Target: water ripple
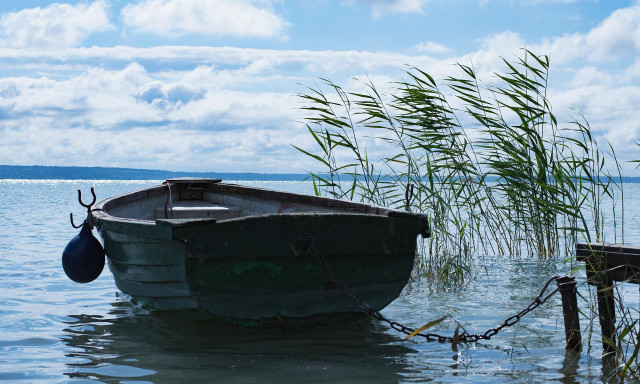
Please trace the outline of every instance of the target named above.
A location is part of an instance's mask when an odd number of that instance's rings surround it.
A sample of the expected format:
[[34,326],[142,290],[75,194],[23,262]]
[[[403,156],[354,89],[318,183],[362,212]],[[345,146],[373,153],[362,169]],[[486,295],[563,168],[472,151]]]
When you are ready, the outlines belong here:
[[[120,297],[108,269],[92,284],[79,285],[68,280],[62,271],[60,261],[62,249],[77,232],[68,223],[69,211],[80,217],[85,213],[77,203],[77,188],[86,191],[94,185],[99,199],[156,184],[152,181],[68,181],[0,180],[0,381],[38,383],[83,382],[289,382],[475,382],[479,383],[561,381],[567,383],[601,382],[606,372],[597,355],[566,356],[564,349],[564,334],[559,298],[554,298],[513,327],[505,329],[489,341],[459,346],[459,352],[452,351],[450,344],[429,343],[414,339],[406,341],[386,324],[367,320],[339,327],[326,327],[308,330],[284,329],[259,330],[229,327],[197,311],[150,313],[135,308]],[[408,285],[403,295],[383,311],[385,316],[415,327],[446,314],[452,316],[471,332],[482,332],[497,325],[527,305],[550,275],[566,272],[569,266],[533,260],[508,260],[502,257],[486,257],[487,273],[479,273],[468,285],[458,289],[445,289],[417,281]],[[291,182],[254,182],[254,186],[311,192],[311,185]],[[640,243],[640,220],[627,219],[626,241]],[[626,205],[633,213],[640,208],[640,186],[632,185],[626,191],[631,200]],[[633,298],[628,304],[637,310],[637,287],[621,286],[621,293]],[[454,321],[446,321],[434,328],[437,333],[452,334],[456,326]],[[579,275],[581,294],[589,295]],[[591,319],[581,319],[583,326]]]

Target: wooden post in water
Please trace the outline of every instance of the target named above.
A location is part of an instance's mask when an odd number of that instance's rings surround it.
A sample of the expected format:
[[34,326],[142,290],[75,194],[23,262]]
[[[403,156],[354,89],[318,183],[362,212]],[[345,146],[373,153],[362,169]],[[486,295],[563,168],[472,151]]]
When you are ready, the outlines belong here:
[[561,294],[564,319],[566,342],[565,350],[580,351],[582,347],[578,311],[576,282],[574,277],[565,276],[556,280],[557,285]]
[[603,341],[603,349],[605,353],[615,351],[616,342],[615,325],[616,320],[615,313],[615,304],[613,292],[613,282],[622,282],[640,284],[640,248],[619,244],[585,243],[576,243],[576,259],[585,263],[588,283],[597,287],[597,302]]
[[596,284],[598,309],[602,335],[603,351],[606,353],[611,352],[615,350],[615,341],[616,337],[615,332],[615,306],[613,292],[613,284],[605,277]]

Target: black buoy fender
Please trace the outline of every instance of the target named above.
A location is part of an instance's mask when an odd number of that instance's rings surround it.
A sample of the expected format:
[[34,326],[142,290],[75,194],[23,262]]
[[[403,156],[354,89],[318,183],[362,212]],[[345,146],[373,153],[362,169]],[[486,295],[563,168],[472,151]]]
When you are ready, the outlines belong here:
[[82,226],[79,234],[72,238],[65,248],[62,255],[62,262],[63,268],[67,276],[72,280],[78,283],[87,283],[96,279],[101,273],[104,267],[105,259],[105,253],[101,244],[93,235],[89,224],[86,220]]

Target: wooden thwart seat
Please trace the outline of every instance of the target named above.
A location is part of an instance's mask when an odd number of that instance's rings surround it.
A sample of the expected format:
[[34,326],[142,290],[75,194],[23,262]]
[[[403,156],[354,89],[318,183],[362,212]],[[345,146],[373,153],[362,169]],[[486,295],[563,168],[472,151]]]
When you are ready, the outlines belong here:
[[241,208],[237,206],[230,206],[215,204],[203,201],[180,201],[179,203],[167,208],[165,217],[165,208],[155,208],[155,214],[156,218],[161,219],[167,218],[172,219],[209,219],[221,220],[239,217],[241,216]]

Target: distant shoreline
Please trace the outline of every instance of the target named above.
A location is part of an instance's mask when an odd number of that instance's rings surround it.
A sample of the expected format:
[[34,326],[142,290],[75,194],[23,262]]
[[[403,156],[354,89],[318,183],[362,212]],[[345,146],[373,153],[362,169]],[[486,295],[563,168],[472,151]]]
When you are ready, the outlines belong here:
[[40,166],[26,166],[0,165],[0,179],[51,179],[74,180],[163,180],[180,177],[188,177],[217,178],[225,180],[288,181],[301,181],[309,176],[306,174],[284,174],[250,173],[206,172],[179,172],[160,170],[154,170],[127,168],[93,167]]
[[[107,167],[47,166],[26,166],[0,165],[0,179],[25,179],[40,180],[49,179],[72,180],[163,180],[180,177],[191,177],[214,178],[225,180],[252,181],[302,181],[309,178],[309,174],[279,173],[253,173],[205,172],[179,172],[173,171]],[[628,177],[622,176],[622,183],[640,183],[640,177]]]

